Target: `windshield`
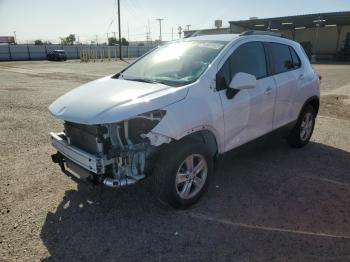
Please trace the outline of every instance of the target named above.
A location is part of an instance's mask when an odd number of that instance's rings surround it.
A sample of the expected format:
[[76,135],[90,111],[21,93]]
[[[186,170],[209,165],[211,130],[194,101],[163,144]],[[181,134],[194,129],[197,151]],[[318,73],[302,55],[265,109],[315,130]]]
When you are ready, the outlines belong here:
[[148,82],[157,82],[172,86],[180,86],[191,83],[197,80],[227,43],[223,41],[206,41],[180,40],[182,41],[172,42],[153,51],[122,72],[119,78],[128,80]]

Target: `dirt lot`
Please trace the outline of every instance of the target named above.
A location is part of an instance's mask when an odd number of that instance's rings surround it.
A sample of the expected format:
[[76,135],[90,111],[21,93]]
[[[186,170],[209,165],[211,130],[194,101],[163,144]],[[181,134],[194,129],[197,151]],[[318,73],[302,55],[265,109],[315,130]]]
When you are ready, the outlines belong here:
[[316,70],[323,76],[322,91],[322,106],[311,145],[301,150],[290,149],[282,139],[265,138],[234,152],[225,155],[224,163],[217,173],[207,193],[200,203],[187,211],[176,211],[163,207],[153,198],[148,181],[134,187],[119,191],[103,188],[92,189],[61,174],[59,168],[50,161],[50,156],[54,151],[49,144],[48,132],[62,130],[61,123],[54,120],[47,111],[48,105],[60,95],[81,84],[119,70],[126,64],[113,62],[82,64],[78,62],[57,63],[41,61],[0,63],[0,261],[226,261],[350,261],[350,65],[315,65]]

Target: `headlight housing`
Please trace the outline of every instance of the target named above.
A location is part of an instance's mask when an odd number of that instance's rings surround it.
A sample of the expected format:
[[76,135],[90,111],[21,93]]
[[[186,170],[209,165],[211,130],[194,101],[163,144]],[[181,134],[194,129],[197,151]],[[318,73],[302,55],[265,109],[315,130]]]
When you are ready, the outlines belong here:
[[166,112],[165,110],[155,110],[153,111],[141,114],[129,120],[127,120],[128,130],[128,136],[132,143],[140,143],[143,141],[142,134],[148,134],[162,119],[165,116]]

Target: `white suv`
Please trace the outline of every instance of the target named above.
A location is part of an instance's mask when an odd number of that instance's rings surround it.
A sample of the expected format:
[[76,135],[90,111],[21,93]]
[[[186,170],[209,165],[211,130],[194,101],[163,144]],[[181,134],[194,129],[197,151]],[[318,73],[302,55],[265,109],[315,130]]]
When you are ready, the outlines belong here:
[[185,208],[197,201],[206,189],[213,172],[214,162],[224,153],[282,127],[288,127],[287,140],[292,147],[304,147],[308,142],[313,132],[315,120],[319,108],[320,80],[312,68],[302,48],[298,43],[270,33],[247,32],[240,35],[217,35],[192,37],[171,42],[148,53],[117,74],[94,81],[75,89],[56,100],[49,108],[54,117],[64,120],[64,133],[51,133],[52,144],[59,152],[52,156],[53,161],[61,166],[62,170],[97,183],[116,188],[135,184],[146,177],[153,175],[154,188],[159,198],[177,208]]

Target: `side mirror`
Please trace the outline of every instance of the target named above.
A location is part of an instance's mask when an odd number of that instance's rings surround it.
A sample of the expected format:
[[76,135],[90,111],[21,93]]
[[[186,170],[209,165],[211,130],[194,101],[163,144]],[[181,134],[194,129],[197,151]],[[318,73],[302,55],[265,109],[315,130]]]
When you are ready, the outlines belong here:
[[230,84],[229,87],[231,89],[241,90],[255,88],[256,86],[256,77],[250,74],[240,72],[235,75]]

